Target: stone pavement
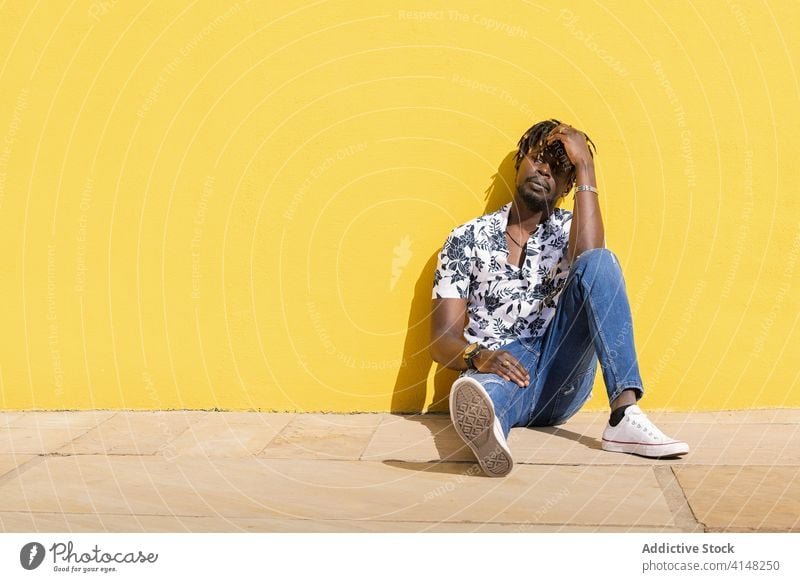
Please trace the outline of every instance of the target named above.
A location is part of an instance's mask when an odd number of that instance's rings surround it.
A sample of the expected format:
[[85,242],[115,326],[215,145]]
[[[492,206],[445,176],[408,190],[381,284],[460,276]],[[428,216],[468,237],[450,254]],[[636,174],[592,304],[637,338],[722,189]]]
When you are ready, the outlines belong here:
[[180,411],[158,412],[100,411],[60,412],[0,412],[0,531],[13,532],[311,532],[475,532],[606,531],[642,532],[696,531],[800,531],[800,410],[779,409],[730,412],[648,413],[665,433],[689,442],[692,451],[680,460],[655,460],[601,451],[599,441],[607,414],[582,412],[559,428],[513,428],[508,442],[517,463],[511,474],[501,479],[484,477],[446,415],[316,414]]

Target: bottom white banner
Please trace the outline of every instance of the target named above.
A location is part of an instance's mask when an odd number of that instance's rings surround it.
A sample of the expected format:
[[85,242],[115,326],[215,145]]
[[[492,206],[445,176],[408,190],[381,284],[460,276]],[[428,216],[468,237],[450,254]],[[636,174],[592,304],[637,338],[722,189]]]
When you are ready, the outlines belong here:
[[445,580],[455,575],[497,577],[513,576],[532,580],[554,575],[572,581],[584,576],[604,580],[799,580],[798,533],[725,534],[525,533],[503,534],[461,533],[457,534],[275,533],[241,534],[123,534],[15,533],[0,535],[0,580],[170,580],[193,575],[205,581],[219,576],[235,580],[272,579],[306,580],[312,578],[359,580]]

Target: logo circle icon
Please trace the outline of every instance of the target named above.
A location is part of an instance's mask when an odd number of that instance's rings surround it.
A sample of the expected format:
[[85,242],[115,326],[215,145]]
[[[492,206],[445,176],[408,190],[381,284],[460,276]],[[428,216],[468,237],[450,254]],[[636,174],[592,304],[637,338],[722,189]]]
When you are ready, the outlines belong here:
[[23,546],[20,552],[20,562],[23,568],[27,570],[32,570],[41,565],[45,557],[45,549],[43,545],[37,542],[30,542]]

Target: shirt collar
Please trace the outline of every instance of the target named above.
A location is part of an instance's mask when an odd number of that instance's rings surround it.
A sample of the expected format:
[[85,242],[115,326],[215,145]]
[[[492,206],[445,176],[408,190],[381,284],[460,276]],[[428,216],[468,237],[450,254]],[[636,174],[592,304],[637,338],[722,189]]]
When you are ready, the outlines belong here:
[[[499,235],[505,244],[505,237],[504,235],[507,228],[511,205],[513,204],[509,202],[497,211],[496,217]],[[544,225],[544,229],[547,230],[553,223],[559,210],[558,208],[554,208],[553,211],[544,223],[540,223],[537,227],[537,230],[533,233],[537,232],[540,226]]]

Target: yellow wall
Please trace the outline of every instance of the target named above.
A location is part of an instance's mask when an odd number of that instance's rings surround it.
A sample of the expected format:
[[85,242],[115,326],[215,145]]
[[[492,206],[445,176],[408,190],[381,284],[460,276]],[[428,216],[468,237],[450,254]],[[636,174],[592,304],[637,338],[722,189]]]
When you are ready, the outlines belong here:
[[[800,114],[800,5],[793,1],[669,2],[585,1],[563,10],[560,2],[216,2],[6,1],[0,9],[0,324],[0,406],[5,409],[206,408],[316,411],[444,410],[451,372],[435,373],[427,353],[429,298],[435,253],[452,227],[506,202],[513,169],[508,158],[521,132],[541,118],[556,117],[588,132],[598,146],[598,177],[609,245],[624,264],[649,408],[692,409],[800,406],[798,371],[800,254]],[[605,407],[602,380],[598,377],[591,409]]]

